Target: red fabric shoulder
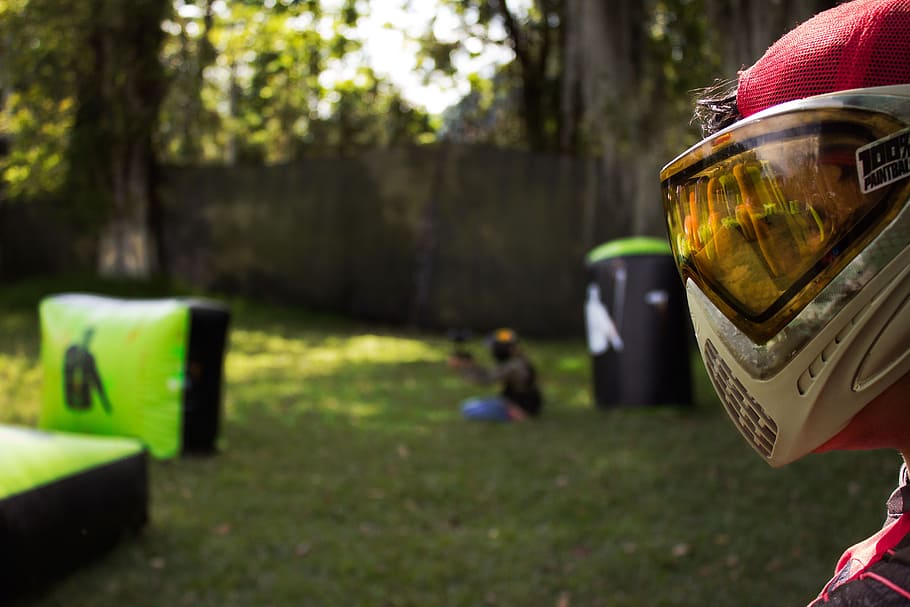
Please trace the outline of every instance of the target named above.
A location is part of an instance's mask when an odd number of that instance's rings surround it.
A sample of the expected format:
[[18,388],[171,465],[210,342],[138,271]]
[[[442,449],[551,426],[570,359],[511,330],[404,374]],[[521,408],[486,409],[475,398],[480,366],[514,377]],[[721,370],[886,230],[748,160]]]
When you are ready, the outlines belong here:
[[883,555],[892,549],[906,536],[910,533],[910,513],[904,513],[898,519],[884,527],[876,534],[856,544],[845,551],[837,563],[835,575],[828,583],[816,599],[809,605],[816,605],[825,602],[829,593],[841,585],[858,578],[872,565],[882,559]]

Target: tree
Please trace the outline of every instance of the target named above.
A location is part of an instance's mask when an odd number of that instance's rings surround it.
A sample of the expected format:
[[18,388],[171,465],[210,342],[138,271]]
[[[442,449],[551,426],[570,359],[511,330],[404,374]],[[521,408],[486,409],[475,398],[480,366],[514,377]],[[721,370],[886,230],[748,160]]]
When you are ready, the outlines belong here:
[[[0,0],[0,51],[5,59],[0,75],[4,106],[1,136],[10,146],[0,162],[7,197],[59,199],[85,239],[85,257],[96,258],[103,272],[144,275],[166,271],[156,192],[158,162],[284,162],[300,158],[312,147],[341,153],[354,146],[395,144],[431,138],[435,127],[426,114],[407,106],[398,91],[366,68],[357,68],[359,43],[353,31],[358,17],[355,0],[345,0],[337,12],[325,14],[318,0],[91,0]],[[324,76],[332,71],[350,74],[327,81]]]
[[215,62],[217,55],[211,35],[214,25],[214,2],[210,0],[199,0],[199,4],[182,4],[161,24],[167,35],[162,48],[162,63],[168,82],[168,91],[163,101],[157,130],[154,134],[156,147],[161,157],[180,164],[199,160],[204,157],[204,142],[206,135],[219,127],[218,115],[205,105],[201,94],[205,80],[205,73]]
[[77,78],[78,24],[87,18],[86,5],[76,2],[41,0],[0,0],[0,85],[2,89],[3,111],[0,129],[7,153],[0,161],[5,196],[15,198],[38,198],[62,189],[66,178],[65,152],[70,128],[75,114],[73,95]]
[[[108,253],[99,263],[114,273],[146,273],[155,266],[156,258],[151,252],[148,225],[154,225],[155,205],[151,183],[155,169],[150,137],[164,89],[158,57],[161,39],[160,23],[169,9],[169,0],[139,0],[126,4],[113,0],[17,0],[0,3],[4,54],[6,58],[4,132],[10,143],[10,153],[2,163],[4,180],[10,196],[32,198],[53,196],[66,198],[70,215],[93,235],[104,233]],[[88,249],[98,251],[97,241]]]
[[577,111],[564,112],[567,99],[563,96],[563,71],[567,24],[571,16],[566,9],[566,0],[536,0],[528,10],[513,9],[503,0],[444,0],[446,6],[461,18],[461,33],[457,42],[441,41],[429,34],[423,41],[423,51],[430,60],[431,70],[452,74],[456,68],[450,56],[455,53],[478,54],[491,45],[507,46],[514,54],[514,61],[502,67],[494,77],[495,87],[490,88],[489,81],[473,76],[471,93],[458,110],[449,114],[450,130],[475,138],[484,132],[492,140],[502,141],[505,129],[491,129],[481,126],[490,119],[487,113],[508,121],[508,114],[514,114],[521,128],[521,136],[517,140],[522,146],[535,151],[579,152]]
[[754,62],[767,46],[796,23],[835,3],[821,0],[769,4],[760,0],[620,0],[607,4],[568,0],[573,20],[567,38],[566,89],[580,95],[584,129],[601,157],[606,189],[598,194],[597,212],[591,214],[591,222],[599,225],[600,239],[629,233],[664,233],[657,175],[662,165],[701,137],[691,122],[693,103],[697,91],[718,79],[733,80],[741,68]]
[[560,111],[561,70],[565,25],[567,17],[563,0],[538,0],[523,21],[511,12],[504,0],[491,0],[480,6],[502,21],[511,47],[515,54],[518,70],[522,81],[520,114],[523,120],[525,133],[531,150],[556,150],[573,137],[563,137],[562,131],[572,129],[574,125],[566,124]]
[[[199,0],[202,4],[182,4],[165,26],[169,35],[163,56],[173,84],[162,110],[158,140],[163,159],[172,162],[217,162],[278,163],[299,159],[311,151],[342,153],[362,146],[412,142],[432,137],[435,128],[426,113],[408,106],[394,86],[378,77],[362,60],[361,45],[355,30],[360,15],[354,1],[346,0],[337,11],[326,12],[318,0],[258,2],[235,0],[219,3],[217,12],[207,0]],[[185,113],[188,106],[198,119],[189,123]]]
[[169,0],[138,0],[125,4],[117,0],[86,0],[91,17],[82,26],[77,44],[80,51],[75,96],[76,110],[67,153],[68,167],[66,190],[74,207],[81,209],[97,209],[97,217],[103,226],[99,254],[99,270],[116,275],[145,275],[159,270],[163,257],[156,250],[157,239],[154,235],[158,210],[154,190],[156,158],[152,146],[152,134],[165,88],[159,56],[163,35],[160,25],[170,10]]

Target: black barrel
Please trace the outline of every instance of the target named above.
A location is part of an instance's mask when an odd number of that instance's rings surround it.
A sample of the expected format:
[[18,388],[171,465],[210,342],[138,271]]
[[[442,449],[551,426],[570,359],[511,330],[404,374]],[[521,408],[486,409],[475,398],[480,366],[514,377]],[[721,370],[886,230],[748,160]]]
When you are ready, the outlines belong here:
[[603,408],[618,406],[690,405],[692,401],[692,384],[690,366],[691,325],[688,315],[684,291],[668,243],[662,239],[647,237],[630,237],[607,242],[590,251],[586,258],[588,284],[585,305],[585,315],[589,349],[592,357],[594,398],[597,406]]

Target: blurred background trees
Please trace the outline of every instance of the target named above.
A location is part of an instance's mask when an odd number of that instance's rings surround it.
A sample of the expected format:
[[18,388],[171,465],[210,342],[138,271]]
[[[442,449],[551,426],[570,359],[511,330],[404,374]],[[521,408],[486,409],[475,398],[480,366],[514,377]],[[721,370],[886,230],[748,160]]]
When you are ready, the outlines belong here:
[[[593,159],[602,184],[586,194],[587,243],[598,236],[593,227],[605,215],[624,233],[659,233],[661,226],[657,173],[661,165],[700,137],[690,122],[693,92],[752,63],[774,39],[800,21],[837,2],[818,0],[432,0],[0,0],[0,174],[4,201],[51,200],[84,236],[80,251],[108,274],[144,275],[168,272],[157,184],[162,166],[272,166],[318,157],[352,157],[366,150],[458,143],[512,149],[534,154]],[[411,58],[398,60],[416,85],[408,86],[373,61],[385,45],[411,49]],[[446,91],[446,105],[421,101],[414,89]]]

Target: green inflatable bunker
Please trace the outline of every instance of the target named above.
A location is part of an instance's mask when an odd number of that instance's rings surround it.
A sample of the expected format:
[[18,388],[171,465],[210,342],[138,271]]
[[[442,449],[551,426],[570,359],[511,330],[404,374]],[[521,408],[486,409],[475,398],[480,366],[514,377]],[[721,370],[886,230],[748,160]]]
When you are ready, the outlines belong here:
[[229,318],[228,308],[214,301],[190,298],[128,300],[85,294],[64,294],[47,297],[40,303],[41,357],[44,376],[40,428],[80,433],[125,436],[141,439],[155,458],[166,459],[188,451],[214,451],[219,426],[223,361]]
[[120,437],[87,436],[0,425],[0,605],[7,598],[27,590],[35,590],[54,578],[87,562],[113,545],[123,534],[140,530],[148,520],[148,496],[147,451],[138,440]]

